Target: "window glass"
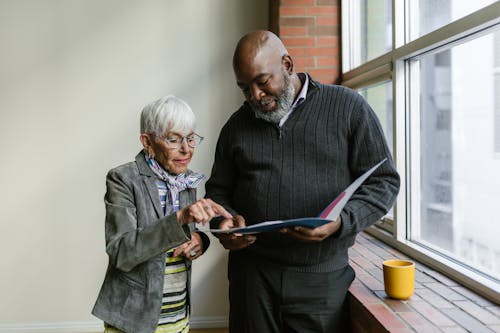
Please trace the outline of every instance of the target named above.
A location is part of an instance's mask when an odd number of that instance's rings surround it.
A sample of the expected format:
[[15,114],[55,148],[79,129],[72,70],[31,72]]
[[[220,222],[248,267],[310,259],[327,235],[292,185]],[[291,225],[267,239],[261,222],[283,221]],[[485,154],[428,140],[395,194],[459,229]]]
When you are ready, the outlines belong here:
[[474,12],[495,2],[495,0],[476,0],[472,1],[456,0],[412,0],[408,2],[410,9],[410,36],[411,40],[415,39],[419,37],[435,30],[445,25]]
[[[498,103],[498,89],[496,53],[499,48],[498,30],[456,46],[430,54],[426,54],[409,60],[412,76],[410,89],[411,113],[419,115],[418,120],[411,124],[412,136],[411,148],[418,151],[411,153],[412,164],[417,164],[410,177],[417,182],[412,187],[411,240],[424,244],[500,281],[500,251],[498,215],[494,209],[500,201],[500,178],[498,174],[500,167],[500,159],[494,154],[495,130],[494,121]],[[472,61],[480,55],[480,61]]]
[[[375,112],[381,124],[387,142],[392,155],[393,155],[393,109],[392,86],[392,81],[386,81],[381,83],[359,89],[358,91],[365,99]],[[381,227],[389,231],[392,231],[392,219],[394,215],[393,208],[385,215],[390,219],[387,221],[385,220],[377,224]],[[385,226],[389,220],[391,225]]]
[[365,99],[377,115],[383,129],[387,142],[392,154],[393,152],[393,129],[392,86],[392,81],[387,81],[382,83],[375,85],[359,89],[359,92]]
[[352,0],[344,2],[349,9],[349,18],[348,22],[349,28],[349,35],[343,39],[343,47],[349,50],[349,61],[344,63],[344,72],[352,69],[391,50],[392,48],[392,7],[391,0]]
[[500,156],[500,31],[496,31],[494,34],[494,84],[495,94],[494,92],[495,100],[495,108],[494,131],[494,149],[498,159]]

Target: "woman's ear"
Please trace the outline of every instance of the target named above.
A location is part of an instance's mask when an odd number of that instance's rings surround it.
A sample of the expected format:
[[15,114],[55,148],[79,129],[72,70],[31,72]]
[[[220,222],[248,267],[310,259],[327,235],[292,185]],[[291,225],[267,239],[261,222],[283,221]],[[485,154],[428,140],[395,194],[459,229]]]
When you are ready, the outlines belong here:
[[144,148],[150,156],[154,156],[154,155],[151,138],[148,134],[144,133],[143,132],[140,136],[140,140]]

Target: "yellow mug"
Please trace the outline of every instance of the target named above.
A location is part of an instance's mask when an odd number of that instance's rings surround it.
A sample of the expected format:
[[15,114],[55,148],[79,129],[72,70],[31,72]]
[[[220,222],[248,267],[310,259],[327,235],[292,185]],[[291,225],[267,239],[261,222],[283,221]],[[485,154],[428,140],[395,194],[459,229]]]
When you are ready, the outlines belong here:
[[409,298],[414,292],[415,266],[413,262],[404,260],[387,260],[383,262],[383,268],[384,286],[386,294],[391,298],[404,300]]

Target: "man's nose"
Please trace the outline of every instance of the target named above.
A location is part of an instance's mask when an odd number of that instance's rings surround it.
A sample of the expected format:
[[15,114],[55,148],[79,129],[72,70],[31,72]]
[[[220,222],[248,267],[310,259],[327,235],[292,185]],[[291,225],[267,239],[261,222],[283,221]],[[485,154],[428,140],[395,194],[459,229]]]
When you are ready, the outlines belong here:
[[261,89],[260,89],[258,85],[254,84],[253,84],[251,88],[251,96],[250,96],[252,101],[256,101],[259,102],[265,94],[265,92]]

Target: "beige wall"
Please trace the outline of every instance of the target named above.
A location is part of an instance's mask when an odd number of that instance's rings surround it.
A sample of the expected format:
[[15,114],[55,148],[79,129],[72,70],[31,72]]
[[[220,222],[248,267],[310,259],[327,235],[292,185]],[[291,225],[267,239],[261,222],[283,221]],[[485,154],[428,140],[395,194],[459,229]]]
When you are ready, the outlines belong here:
[[[98,322],[90,313],[107,264],[103,236],[105,173],[112,167],[132,159],[140,148],[138,137],[138,114],[142,106],[164,94],[173,93],[186,100],[198,116],[198,130],[206,139],[191,164],[191,168],[209,174],[217,135],[223,123],[243,100],[235,85],[231,65],[233,47],[242,33],[267,26],[267,0],[43,0],[0,0],[0,150],[2,157],[0,165],[0,332],[63,332],[94,331]],[[226,254],[214,239],[207,255],[194,264],[194,294],[193,320],[198,326],[209,326],[227,317]]]

